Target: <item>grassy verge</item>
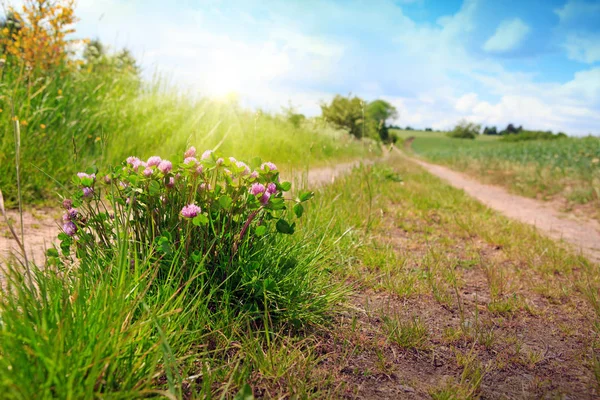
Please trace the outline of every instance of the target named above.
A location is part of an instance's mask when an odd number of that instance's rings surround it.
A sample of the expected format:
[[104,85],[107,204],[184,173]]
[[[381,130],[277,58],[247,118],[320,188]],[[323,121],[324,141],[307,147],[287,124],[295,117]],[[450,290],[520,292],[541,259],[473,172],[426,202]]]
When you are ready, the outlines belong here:
[[591,137],[583,138],[567,138],[555,140],[539,140],[519,142],[503,142],[494,137],[481,136],[475,140],[461,140],[448,138],[439,133],[405,132],[398,133],[403,139],[413,135],[415,139],[411,146],[415,153],[433,162],[443,164],[477,177],[489,183],[502,185],[514,192],[529,197],[539,197],[545,199],[557,198],[566,200],[573,205],[587,204],[592,211],[600,204],[600,139]]
[[[231,396],[250,391],[257,397],[354,398],[432,397],[438,399],[506,396],[559,397],[565,394],[593,398],[598,384],[593,372],[598,370],[598,290],[600,283],[597,267],[536,233],[533,228],[508,220],[404,160],[393,158],[387,164],[364,167],[320,190],[308,206],[294,236],[282,236],[263,265],[277,269],[273,259],[296,259],[295,267],[277,279],[292,285],[288,293],[303,293],[323,301],[311,318],[280,320],[271,316],[287,312],[271,308],[248,314],[230,306],[204,307],[202,297],[187,305],[177,300],[178,286],[166,287],[160,296],[146,297],[144,289],[152,284],[151,275],[135,281],[120,278],[131,261],[124,256],[122,265],[83,268],[63,287],[49,268],[35,273],[47,289],[44,305],[21,290],[22,282],[3,295],[0,363],[4,371],[14,371],[2,376],[3,393],[15,393],[14,398],[25,398],[36,387],[46,388],[47,397],[58,396],[56,389],[82,397],[110,393],[136,396],[159,392],[175,397]],[[86,322],[90,315],[103,315],[101,331]],[[140,367],[131,376],[119,374],[132,366]],[[340,303],[343,287],[350,290],[344,303]]]

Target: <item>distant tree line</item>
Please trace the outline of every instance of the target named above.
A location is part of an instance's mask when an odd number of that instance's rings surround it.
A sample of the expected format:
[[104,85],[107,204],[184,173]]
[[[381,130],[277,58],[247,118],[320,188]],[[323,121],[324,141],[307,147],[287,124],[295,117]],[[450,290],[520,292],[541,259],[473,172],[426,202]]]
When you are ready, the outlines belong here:
[[567,136],[564,132],[559,132],[555,134],[551,131],[537,131],[524,129],[521,125],[517,127],[510,122],[505,129],[500,131],[499,132],[495,126],[485,126],[481,132],[481,125],[463,120],[461,120],[451,132],[449,132],[448,136],[454,138],[460,138],[475,139],[480,132],[486,135],[494,135],[503,136],[501,140],[509,142],[532,140],[549,140],[562,138]]

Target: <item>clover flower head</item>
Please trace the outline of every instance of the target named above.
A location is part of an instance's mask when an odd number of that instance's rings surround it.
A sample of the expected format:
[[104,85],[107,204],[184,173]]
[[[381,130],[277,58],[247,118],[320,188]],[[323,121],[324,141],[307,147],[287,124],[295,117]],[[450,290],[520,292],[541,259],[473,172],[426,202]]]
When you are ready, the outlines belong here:
[[69,221],[70,222],[66,222],[63,226],[63,230],[66,234],[70,236],[74,236],[77,231],[77,227],[73,222]]
[[203,191],[206,190],[210,190],[211,188],[210,184],[204,183],[202,183],[199,187],[199,189]]
[[260,202],[264,205],[268,203],[272,193],[266,192],[261,196]]
[[275,184],[272,182],[268,184],[267,187],[266,191],[271,194],[275,194],[277,192],[277,188]]
[[105,175],[104,178],[105,185],[106,184],[110,184],[112,181],[111,177],[109,175]]
[[64,208],[68,210],[68,209],[72,208],[73,203],[71,199],[64,199],[62,203],[63,207]]
[[71,208],[66,211],[66,213],[62,216],[63,222],[73,221],[77,219],[78,215],[78,210],[75,208]]
[[195,157],[196,153],[196,150],[194,146],[191,146],[184,154],[184,158],[186,158]]
[[186,157],[184,160],[184,164],[188,165],[189,164],[195,164],[197,163],[197,159],[195,157],[191,156],[192,157]]
[[234,164],[238,161],[233,157],[229,157],[230,162],[233,164]]
[[83,191],[83,195],[85,198],[89,198],[93,196],[94,192],[92,188],[89,187],[85,187],[81,190]]
[[218,158],[216,161],[216,165],[219,166],[220,166],[224,163],[224,159],[222,158]]
[[201,208],[195,204],[192,203],[183,207],[181,211],[181,215],[185,218],[193,218],[200,214],[201,212]]
[[270,172],[277,171],[277,168],[275,164],[271,162],[266,162],[261,165],[261,169],[265,171]]
[[259,173],[256,171],[252,171],[249,177],[249,178],[254,179],[258,178],[259,177]]
[[241,177],[242,176],[245,176],[250,174],[250,169],[245,163],[241,161],[238,161],[235,163],[236,167],[241,168],[239,169],[243,168],[242,172],[240,172]]
[[147,177],[150,177],[152,175],[153,171],[153,169],[149,167],[146,167],[143,172],[143,175]]
[[169,161],[167,160],[163,160],[159,163],[158,168],[164,175],[172,170],[172,163]]
[[126,159],[127,164],[129,164],[133,166],[135,163],[140,162],[140,159],[137,157],[131,156]]
[[157,166],[161,163],[162,159],[158,156],[151,156],[147,161],[147,166],[149,167],[153,166]]
[[173,188],[175,185],[175,179],[174,177],[170,177],[168,182],[165,184],[167,188]]
[[249,193],[250,193],[256,196],[259,194],[266,192],[264,191],[266,190],[264,185],[260,183],[253,183],[249,191]]
[[213,152],[212,150],[207,150],[202,154],[201,158],[202,160],[206,160],[210,158]]
[[95,174],[89,174],[82,172],[78,172],[77,175],[80,179],[87,178],[94,180],[95,180],[96,176]]
[[129,185],[129,183],[127,182],[120,181],[119,184],[120,188],[123,189],[127,188]]
[[203,166],[202,165],[198,165],[198,167],[196,169],[196,173],[198,174],[202,174],[203,170]]

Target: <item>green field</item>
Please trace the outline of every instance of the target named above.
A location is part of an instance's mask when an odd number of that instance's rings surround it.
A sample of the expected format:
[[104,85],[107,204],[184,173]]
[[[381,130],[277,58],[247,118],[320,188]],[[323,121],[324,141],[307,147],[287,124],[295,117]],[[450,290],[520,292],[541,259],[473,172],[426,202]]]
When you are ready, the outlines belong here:
[[589,204],[596,207],[600,202],[600,137],[569,138],[554,140],[537,140],[518,142],[504,142],[497,137],[489,136],[480,136],[474,140],[451,139],[438,132],[401,131],[396,133],[402,138],[415,137],[411,147],[414,153],[432,162],[446,165],[482,179],[487,182],[506,186],[516,193],[530,197],[565,199],[574,204]]

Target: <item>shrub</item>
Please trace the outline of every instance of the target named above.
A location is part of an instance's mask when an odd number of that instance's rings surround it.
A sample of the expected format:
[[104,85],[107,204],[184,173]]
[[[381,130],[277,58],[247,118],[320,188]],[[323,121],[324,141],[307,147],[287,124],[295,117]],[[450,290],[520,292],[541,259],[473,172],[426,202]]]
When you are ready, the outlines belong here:
[[503,136],[501,140],[505,142],[514,142],[534,140],[551,140],[568,137],[563,133],[554,134],[550,131],[531,131],[523,130],[515,134],[510,134]]
[[[96,258],[100,264],[109,264],[115,258],[118,240],[127,240],[132,260],[142,260],[131,265],[130,275],[135,279],[147,273],[156,274],[154,290],[160,291],[162,285],[184,285],[190,298],[201,295],[213,297],[217,303],[224,301],[254,313],[267,308],[287,313],[294,309],[293,300],[301,307],[308,307],[299,299],[304,293],[291,293],[289,275],[297,265],[297,260],[273,251],[278,242],[277,234],[294,234],[296,223],[292,219],[300,218],[304,212],[303,203],[313,196],[312,192],[301,192],[295,200],[286,200],[283,194],[291,188],[290,182],[280,182],[277,167],[272,163],[254,159],[249,165],[233,158],[224,158],[211,151],[206,151],[198,159],[192,146],[181,163],[174,164],[157,156],[150,157],[145,163],[134,156],[102,177],[93,169],[77,174],[73,183],[79,187],[72,197],[62,202],[65,209],[63,229],[59,236],[62,256],[55,252],[49,262],[66,266],[76,257],[81,260]],[[139,265],[153,265],[153,271],[141,270]],[[286,307],[270,304],[271,301],[285,301]],[[293,202],[293,214],[287,204]],[[304,296],[305,302],[314,300]]]
[[471,139],[475,139],[480,132],[481,126],[477,124],[463,120],[458,123],[456,127],[452,131],[448,133],[448,136],[452,138]]

